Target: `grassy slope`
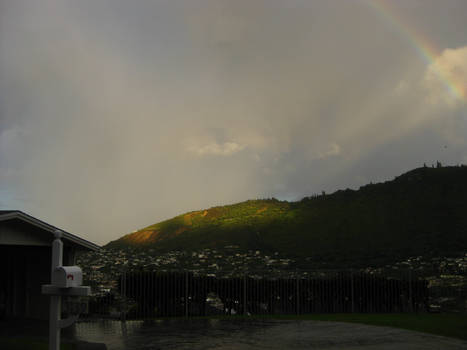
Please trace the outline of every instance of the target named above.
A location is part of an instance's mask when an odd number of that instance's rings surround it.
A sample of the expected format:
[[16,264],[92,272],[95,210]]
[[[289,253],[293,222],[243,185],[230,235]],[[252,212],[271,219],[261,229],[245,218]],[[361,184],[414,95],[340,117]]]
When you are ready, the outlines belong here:
[[194,250],[208,247],[221,248],[226,245],[237,245],[245,249],[260,249],[264,251],[276,251],[295,256],[308,256],[342,264],[357,260],[363,264],[369,262],[381,262],[416,255],[446,254],[465,251],[467,244],[467,167],[445,167],[441,168],[419,168],[402,175],[392,181],[364,186],[357,191],[348,190],[336,192],[330,195],[308,198],[292,203],[274,200],[256,200],[184,214],[128,235],[109,243],[107,247],[121,247],[130,246],[154,248],[162,252],[174,249]]

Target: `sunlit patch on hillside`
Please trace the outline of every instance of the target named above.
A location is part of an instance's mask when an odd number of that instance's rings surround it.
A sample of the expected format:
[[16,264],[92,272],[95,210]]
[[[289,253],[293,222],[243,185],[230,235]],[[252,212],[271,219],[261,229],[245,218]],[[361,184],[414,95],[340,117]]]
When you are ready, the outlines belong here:
[[184,232],[188,230],[188,228],[186,227],[182,227],[178,228],[174,233],[176,237],[177,236]]
[[128,242],[137,244],[142,243],[155,242],[161,232],[149,230],[144,230],[142,231],[138,231],[134,233],[127,236],[126,239]]
[[268,208],[266,207],[264,207],[262,208],[258,210],[257,210],[256,214],[261,214],[261,213],[266,211]]
[[185,225],[192,225],[192,219],[196,216],[200,214],[200,211],[196,211],[194,212],[188,213],[183,216],[183,220]]

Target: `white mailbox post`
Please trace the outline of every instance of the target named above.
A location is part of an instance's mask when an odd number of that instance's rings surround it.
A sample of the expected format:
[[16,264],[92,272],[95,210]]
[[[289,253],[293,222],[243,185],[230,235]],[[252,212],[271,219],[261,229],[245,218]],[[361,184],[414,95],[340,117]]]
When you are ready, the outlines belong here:
[[89,296],[91,291],[89,286],[82,286],[82,272],[80,267],[76,266],[62,266],[63,256],[63,242],[61,241],[62,233],[58,229],[55,233],[55,238],[52,244],[51,284],[46,285],[42,285],[42,293],[50,295],[49,335],[49,350],[59,350],[60,346],[60,335],[61,329],[70,326],[78,319],[79,315],[73,315],[65,319],[61,319],[61,296]]

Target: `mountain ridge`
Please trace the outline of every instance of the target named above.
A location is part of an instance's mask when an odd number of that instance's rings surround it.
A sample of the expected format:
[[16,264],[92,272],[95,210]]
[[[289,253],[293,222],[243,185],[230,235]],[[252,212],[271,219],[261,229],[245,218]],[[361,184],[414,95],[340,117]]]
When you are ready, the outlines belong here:
[[424,167],[411,170],[389,181],[365,185],[356,190],[339,190],[331,194],[310,196],[296,202],[281,201],[274,199],[251,200],[230,205],[189,212],[144,228],[107,244],[106,248],[123,248],[130,247],[154,250],[156,254],[176,250],[190,251],[205,248],[213,248],[221,250],[226,246],[236,245],[245,250],[277,251],[285,255],[303,258],[311,258],[334,262],[338,265],[358,262],[363,264],[374,263],[383,264],[388,261],[412,256],[463,253],[467,248],[467,166],[443,167],[432,168]]

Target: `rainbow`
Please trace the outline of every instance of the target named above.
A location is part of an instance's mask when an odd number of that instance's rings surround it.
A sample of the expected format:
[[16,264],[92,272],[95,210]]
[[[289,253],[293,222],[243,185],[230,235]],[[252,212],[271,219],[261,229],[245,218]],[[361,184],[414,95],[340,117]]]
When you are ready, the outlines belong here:
[[[428,38],[418,31],[414,26],[410,25],[410,21],[405,19],[403,13],[397,13],[394,9],[389,6],[388,1],[382,0],[363,0],[366,4],[377,12],[380,16],[384,18],[387,23],[398,30],[400,35],[406,39],[416,51],[420,57],[427,65],[427,66],[435,62],[436,58],[439,57],[442,52]],[[441,70],[437,68],[434,72],[440,80],[445,86],[447,91],[454,99],[465,100],[467,96],[467,88],[462,81],[458,81]]]

